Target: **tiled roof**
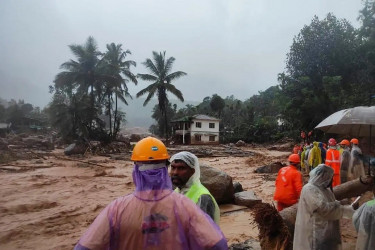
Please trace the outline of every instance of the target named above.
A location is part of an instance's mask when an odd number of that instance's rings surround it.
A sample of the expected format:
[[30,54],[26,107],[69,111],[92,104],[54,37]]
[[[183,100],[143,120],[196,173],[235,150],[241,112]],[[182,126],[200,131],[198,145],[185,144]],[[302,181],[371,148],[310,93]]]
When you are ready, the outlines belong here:
[[195,118],[193,119],[208,120],[212,120],[219,121],[220,119],[206,115],[200,114],[192,116]]

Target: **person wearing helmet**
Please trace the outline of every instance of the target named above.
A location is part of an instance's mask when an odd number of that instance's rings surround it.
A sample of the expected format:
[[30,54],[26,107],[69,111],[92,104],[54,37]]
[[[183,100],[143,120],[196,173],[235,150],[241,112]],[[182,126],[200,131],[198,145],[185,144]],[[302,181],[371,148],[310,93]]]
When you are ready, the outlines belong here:
[[228,249],[227,242],[218,226],[188,198],[173,191],[167,168],[169,156],[165,146],[159,139],[148,137],[139,141],[135,146],[131,158],[134,162],[133,179],[135,186],[135,191],[131,194],[116,199],[104,208],[78,242],[74,249],[202,249]]
[[340,177],[340,153],[337,149],[337,143],[335,139],[334,138],[330,138],[328,142],[328,149],[326,153],[326,157],[325,164],[331,167],[334,171],[333,184],[332,182],[333,187],[334,187],[341,184]]
[[220,215],[220,210],[216,202],[216,201],[207,188],[202,185],[200,181],[200,168],[198,159],[195,155],[191,153],[186,151],[182,151],[172,156],[170,160],[171,163],[170,174],[172,182],[176,187],[175,191],[184,195],[190,199],[195,203],[206,213],[219,225]]
[[279,170],[278,175],[275,182],[275,188],[274,199],[277,203],[277,210],[280,211],[287,207],[291,206],[298,202],[302,187],[303,186],[302,175],[298,169],[300,165],[300,158],[298,154],[291,154],[288,159],[290,165],[284,167]]
[[348,181],[348,172],[350,161],[350,143],[348,140],[344,139],[339,143],[340,147],[342,150],[340,158],[340,179],[341,183],[344,183]]
[[298,205],[294,233],[293,248],[298,250],[302,249],[307,250],[323,249],[336,250],[341,249],[340,218],[346,218],[351,219],[354,212],[352,205],[341,205],[339,201],[336,200],[332,189],[332,181],[334,174],[334,172],[332,168],[324,164],[320,164],[310,172],[310,178],[307,184],[303,187]]
[[361,158],[362,156],[362,152],[358,145],[359,143],[358,139],[354,138],[350,141],[352,147],[351,150],[351,155],[349,167],[348,172],[348,176],[351,180],[359,178],[361,176],[365,175],[365,172],[363,162]]

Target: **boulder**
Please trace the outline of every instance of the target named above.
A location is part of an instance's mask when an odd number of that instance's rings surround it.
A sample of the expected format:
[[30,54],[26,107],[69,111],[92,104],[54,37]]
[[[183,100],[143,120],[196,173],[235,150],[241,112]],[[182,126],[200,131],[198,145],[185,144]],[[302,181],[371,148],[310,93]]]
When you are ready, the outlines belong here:
[[210,192],[214,197],[217,203],[220,204],[230,203],[233,202],[234,194],[234,189],[232,179],[232,177],[222,171],[216,169],[205,164],[200,165],[201,175],[201,179],[200,177],[201,182]]
[[261,203],[263,201],[257,197],[256,196],[253,191],[242,191],[244,192],[235,193],[234,196],[234,201],[236,205],[240,205],[250,207],[250,208],[257,204]]
[[84,154],[86,151],[86,146],[79,144],[74,143],[72,144],[71,144],[67,147],[64,149],[64,154],[68,156],[70,155],[79,154]]
[[285,166],[285,165],[280,162],[274,162],[274,163],[257,168],[254,172],[257,173],[278,173],[278,172],[281,168]]
[[242,185],[238,182],[234,182],[233,185],[234,189],[234,193],[242,192],[243,190],[243,189]]

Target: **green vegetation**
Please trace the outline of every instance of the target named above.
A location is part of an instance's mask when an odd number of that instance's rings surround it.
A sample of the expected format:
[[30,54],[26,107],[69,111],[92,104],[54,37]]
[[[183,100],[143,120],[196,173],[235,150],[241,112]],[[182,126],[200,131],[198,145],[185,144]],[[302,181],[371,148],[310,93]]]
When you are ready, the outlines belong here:
[[52,101],[49,106],[49,113],[52,125],[59,130],[64,139],[68,141],[79,138],[83,140],[91,139],[105,141],[110,141],[117,136],[121,123],[125,117],[125,113],[118,110],[118,99],[127,105],[126,98],[132,98],[128,91],[127,83],[130,82],[137,84],[136,76],[130,70],[131,66],[136,66],[135,61],[125,60],[126,56],[132,53],[128,50],[122,51],[122,45],[117,45],[113,43],[107,45],[107,50],[104,54],[98,51],[95,40],[90,36],[84,45],[69,45],[70,49],[77,59],[62,63],[61,68],[65,70],[59,73],[55,79],[55,85],[50,87],[51,93],[54,93]]
[[198,106],[187,105],[179,110],[168,101],[168,92],[176,96],[180,101],[184,101],[183,94],[171,83],[187,73],[180,71],[171,73],[175,57],[166,58],[166,52],[153,52],[153,57],[142,63],[150,73],[133,75],[130,68],[137,63],[126,58],[131,54],[129,50],[123,50],[121,44],[108,44],[106,53],[99,52],[94,38],[89,37],[84,45],[69,45],[75,59],[61,64],[63,71],[56,75],[54,86],[49,86],[53,97],[48,109],[42,112],[28,104],[14,102],[9,106],[0,105],[0,122],[10,122],[16,126],[22,123],[22,117],[32,115],[39,119],[45,118],[45,114],[49,113],[49,122],[67,141],[79,138],[109,141],[115,139],[126,114],[118,109],[118,101],[127,104],[127,99],[131,97],[128,88],[129,82],[137,84],[137,78],[152,83],[137,93],[137,98],[147,94],[144,106],[156,95],[159,103],[154,107],[152,116],[157,122],[149,129],[155,134],[168,138],[170,132],[169,125],[171,121],[196,114],[207,114],[221,119],[220,129],[222,142],[234,142],[240,139],[250,142],[263,142],[274,141],[286,136],[297,139],[301,130],[310,131],[323,119],[334,112],[341,109],[370,104],[369,97],[375,93],[375,0],[367,0],[359,14],[360,26],[357,30],[347,20],[338,18],[331,13],[321,20],[317,16],[295,36],[286,60],[286,70],[278,74],[279,84],[250,97],[244,101],[238,100],[233,95],[223,98],[216,94],[204,98]]
[[[364,7],[360,12],[359,19],[362,23],[361,28],[355,29],[346,19],[338,19],[331,13],[321,20],[315,16],[309,25],[305,25],[295,37],[287,55],[286,70],[278,75],[279,84],[259,93],[242,102],[231,96],[224,99],[215,94],[211,97],[206,97],[198,106],[187,106],[170,116],[171,120],[200,113],[215,116],[221,119],[221,138],[223,142],[234,142],[240,139],[250,142],[265,142],[277,140],[285,136],[297,139],[301,131],[311,131],[323,119],[336,111],[351,107],[370,104],[369,99],[371,94],[375,94],[375,1],[365,1]],[[158,117],[157,112],[153,115]]]

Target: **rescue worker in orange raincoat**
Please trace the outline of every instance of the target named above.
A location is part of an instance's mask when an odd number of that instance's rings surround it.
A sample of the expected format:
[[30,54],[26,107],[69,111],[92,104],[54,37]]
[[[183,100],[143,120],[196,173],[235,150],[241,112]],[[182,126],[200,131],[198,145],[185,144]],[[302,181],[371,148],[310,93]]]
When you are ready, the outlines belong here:
[[334,138],[330,138],[328,142],[328,149],[326,153],[326,157],[325,164],[331,167],[334,171],[333,181],[332,186],[334,187],[341,184],[340,175],[340,153],[338,149],[337,148],[337,143],[335,139]]
[[291,154],[288,159],[290,165],[282,168],[279,170],[278,175],[276,179],[275,186],[274,200],[277,201],[277,210],[280,211],[297,203],[299,199],[303,184],[302,179],[302,173],[298,170],[300,166],[300,158],[298,154]]

